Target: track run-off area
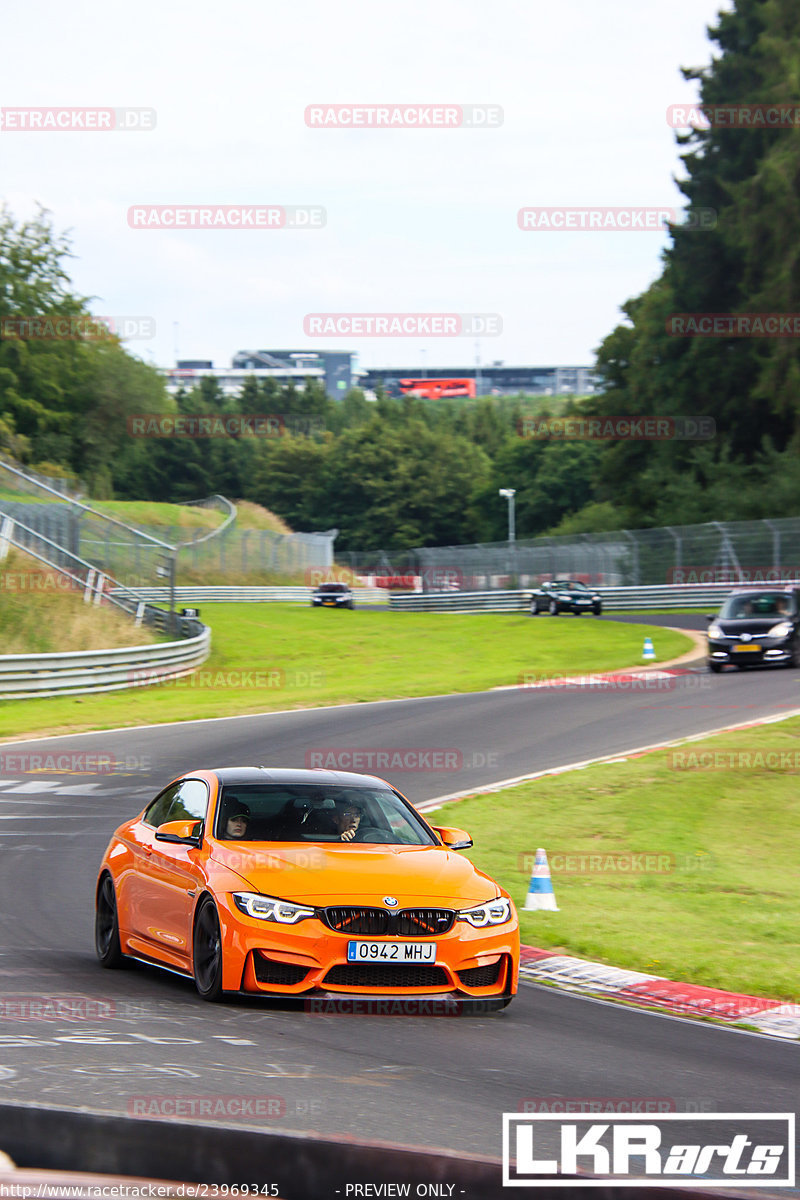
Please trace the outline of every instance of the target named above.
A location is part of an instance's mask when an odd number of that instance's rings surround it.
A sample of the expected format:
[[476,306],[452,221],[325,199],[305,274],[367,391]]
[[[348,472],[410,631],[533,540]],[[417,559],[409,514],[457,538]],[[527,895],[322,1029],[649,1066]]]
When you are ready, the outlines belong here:
[[363,751],[415,747],[455,750],[450,769],[386,772],[386,777],[416,804],[579,761],[605,757],[800,709],[800,670],[755,670],[704,679],[704,686],[650,692],[523,688],[240,717],[5,743],[3,755],[102,756],[119,764],[116,772],[87,779],[74,772],[3,770],[0,782],[0,907],[4,917],[0,939],[0,1099],[134,1116],[213,1120],[227,1125],[363,1139],[501,1157],[502,1115],[553,1099],[647,1101],[664,1111],[789,1112],[798,1111],[798,1045],[746,1032],[635,1010],[524,982],[513,1005],[498,1014],[454,1018],[323,1015],[303,1012],[302,1004],[239,999],[208,1006],[196,997],[192,982],[138,965],[119,973],[100,970],[93,949],[94,887],[99,860],[112,832],[182,771],[230,765],[306,766],[308,751],[333,747]]

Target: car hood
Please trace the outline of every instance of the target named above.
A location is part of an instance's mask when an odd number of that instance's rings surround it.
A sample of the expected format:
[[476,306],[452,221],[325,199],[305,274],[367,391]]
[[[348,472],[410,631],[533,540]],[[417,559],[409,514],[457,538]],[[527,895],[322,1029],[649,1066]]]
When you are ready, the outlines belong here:
[[731,636],[739,636],[743,633],[748,633],[754,636],[763,636],[769,633],[775,626],[786,621],[791,621],[790,617],[780,616],[781,617],[738,619],[721,619],[717,618],[711,623],[718,625],[724,634]]
[[244,879],[255,892],[316,905],[353,902],[384,907],[384,896],[391,895],[397,898],[400,907],[438,905],[451,908],[465,907],[495,898],[499,890],[492,880],[474,867],[466,858],[443,847],[423,847],[336,843],[300,844],[253,843],[251,847],[230,847],[220,844],[214,847],[212,859],[228,867]]

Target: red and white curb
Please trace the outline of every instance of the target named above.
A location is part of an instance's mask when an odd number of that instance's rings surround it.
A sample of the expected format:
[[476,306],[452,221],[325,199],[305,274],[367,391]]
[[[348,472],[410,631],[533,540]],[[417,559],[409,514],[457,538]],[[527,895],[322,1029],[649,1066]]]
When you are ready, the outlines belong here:
[[712,1018],[731,1025],[744,1025],[769,1035],[790,1039],[800,1039],[800,1004],[785,1003],[778,1000],[731,993],[715,988],[672,981],[662,977],[554,953],[549,950],[522,945],[520,971],[521,977],[538,982],[547,982],[572,991],[664,1010],[675,1015]]

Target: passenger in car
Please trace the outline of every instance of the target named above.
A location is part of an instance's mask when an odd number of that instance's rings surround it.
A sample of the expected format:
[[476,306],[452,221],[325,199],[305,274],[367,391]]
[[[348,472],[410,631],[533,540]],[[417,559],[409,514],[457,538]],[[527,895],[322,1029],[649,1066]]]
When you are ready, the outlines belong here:
[[250,808],[241,801],[236,800],[228,807],[224,837],[237,840],[247,839],[250,817]]

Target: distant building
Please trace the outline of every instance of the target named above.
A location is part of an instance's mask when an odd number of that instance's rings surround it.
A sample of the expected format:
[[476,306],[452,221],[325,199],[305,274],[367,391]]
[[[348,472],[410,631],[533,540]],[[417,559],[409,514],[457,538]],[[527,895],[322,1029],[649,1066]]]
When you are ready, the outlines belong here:
[[232,361],[233,368],[243,368],[284,369],[299,368],[301,376],[324,377],[325,389],[330,397],[342,399],[351,387],[360,385],[360,372],[358,368],[358,355],[352,351],[304,350],[244,350],[234,354]]
[[381,383],[392,394],[400,390],[397,386],[400,379],[425,377],[430,379],[457,378],[475,379],[477,394],[511,394],[522,392],[530,394],[551,395],[572,394],[587,395],[599,390],[599,383],[594,376],[593,368],[586,366],[507,366],[500,361],[480,367],[462,365],[421,370],[417,367],[369,368],[362,373],[359,386],[373,390]]
[[203,378],[210,377],[216,381],[225,396],[234,396],[239,394],[246,380],[252,376],[261,381],[272,377],[280,386],[293,382],[298,390],[302,390],[308,377],[325,382],[325,371],[321,366],[307,367],[294,364],[274,367],[259,366],[252,368],[244,367],[214,368],[212,362],[207,360],[180,360],[175,367],[162,372],[166,377],[166,391],[173,395],[183,388],[189,389],[198,384]]
[[321,380],[329,397],[341,400],[350,388],[358,386],[372,393],[381,383],[390,394],[400,394],[399,379],[475,379],[478,394],[512,394],[520,392],[539,395],[588,394],[599,390],[599,384],[589,366],[509,366],[499,361],[480,367],[473,366],[433,367],[422,370],[418,367],[358,368],[358,354],[352,351],[302,350],[243,350],[234,354],[231,367],[215,368],[210,360],[179,360],[175,367],[164,371],[168,392],[174,394],[182,387],[191,388],[205,376],[215,379],[225,395],[237,395],[248,377],[259,379],[273,378],[280,386],[292,382],[301,390],[306,378]]

